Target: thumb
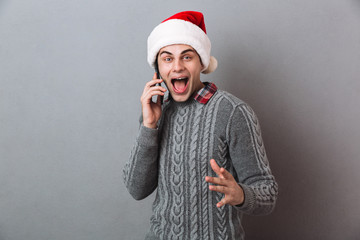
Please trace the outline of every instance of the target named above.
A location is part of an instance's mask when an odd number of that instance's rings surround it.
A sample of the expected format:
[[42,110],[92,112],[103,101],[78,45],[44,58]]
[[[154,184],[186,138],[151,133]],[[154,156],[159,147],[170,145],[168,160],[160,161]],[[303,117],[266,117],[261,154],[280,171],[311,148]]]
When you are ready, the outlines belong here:
[[222,200],[215,205],[219,208],[227,204],[227,202],[225,198],[225,197],[221,199]]
[[157,76],[156,71],[153,76],[153,80],[156,80],[157,78]]

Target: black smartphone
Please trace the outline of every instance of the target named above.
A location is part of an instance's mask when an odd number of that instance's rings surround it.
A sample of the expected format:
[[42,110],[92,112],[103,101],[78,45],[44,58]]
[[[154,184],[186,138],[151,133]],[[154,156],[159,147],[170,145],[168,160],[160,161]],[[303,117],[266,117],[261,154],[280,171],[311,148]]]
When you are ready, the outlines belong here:
[[[161,79],[160,72],[159,74],[158,63],[156,59],[154,66],[155,67],[155,71],[157,79]],[[163,100],[164,98],[165,97],[161,96],[160,97],[161,104],[163,104]],[[161,83],[156,84],[159,86],[161,86]]]

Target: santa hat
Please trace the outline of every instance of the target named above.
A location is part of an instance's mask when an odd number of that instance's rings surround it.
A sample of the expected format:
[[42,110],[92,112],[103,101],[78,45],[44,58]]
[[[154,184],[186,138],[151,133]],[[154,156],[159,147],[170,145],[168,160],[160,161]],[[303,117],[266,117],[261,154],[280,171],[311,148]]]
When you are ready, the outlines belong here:
[[165,20],[153,29],[147,40],[148,54],[147,61],[153,68],[158,53],[160,49],[166,46],[174,44],[184,44],[189,45],[195,49],[200,56],[203,66],[202,73],[212,73],[217,67],[217,61],[214,57],[210,55],[211,47],[211,43],[206,33],[206,31],[203,14],[199,12],[189,11],[180,12]]

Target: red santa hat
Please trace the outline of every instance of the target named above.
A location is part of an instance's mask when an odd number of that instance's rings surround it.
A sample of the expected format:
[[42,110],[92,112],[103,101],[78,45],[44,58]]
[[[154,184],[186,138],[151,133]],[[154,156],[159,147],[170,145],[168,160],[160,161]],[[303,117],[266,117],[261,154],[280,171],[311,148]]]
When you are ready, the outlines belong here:
[[199,12],[189,11],[185,11],[176,14],[165,20],[153,29],[147,40],[148,57],[147,58],[149,65],[153,67],[158,53],[160,49],[166,46],[174,44],[184,44],[189,45],[195,49],[200,56],[203,66],[202,73],[212,73],[217,67],[217,61],[214,57],[210,55],[211,47],[211,43],[206,33],[206,31],[203,14]]

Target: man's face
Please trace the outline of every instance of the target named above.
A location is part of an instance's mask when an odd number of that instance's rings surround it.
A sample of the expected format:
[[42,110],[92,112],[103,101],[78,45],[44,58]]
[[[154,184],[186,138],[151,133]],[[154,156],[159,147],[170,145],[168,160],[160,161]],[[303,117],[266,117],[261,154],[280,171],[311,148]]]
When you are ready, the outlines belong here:
[[160,49],[158,57],[158,65],[160,74],[163,80],[164,80],[173,99],[178,102],[183,102],[187,100],[192,96],[194,92],[199,90],[203,87],[203,83],[200,80],[200,73],[203,67],[198,54],[191,46],[182,44],[173,44]]

